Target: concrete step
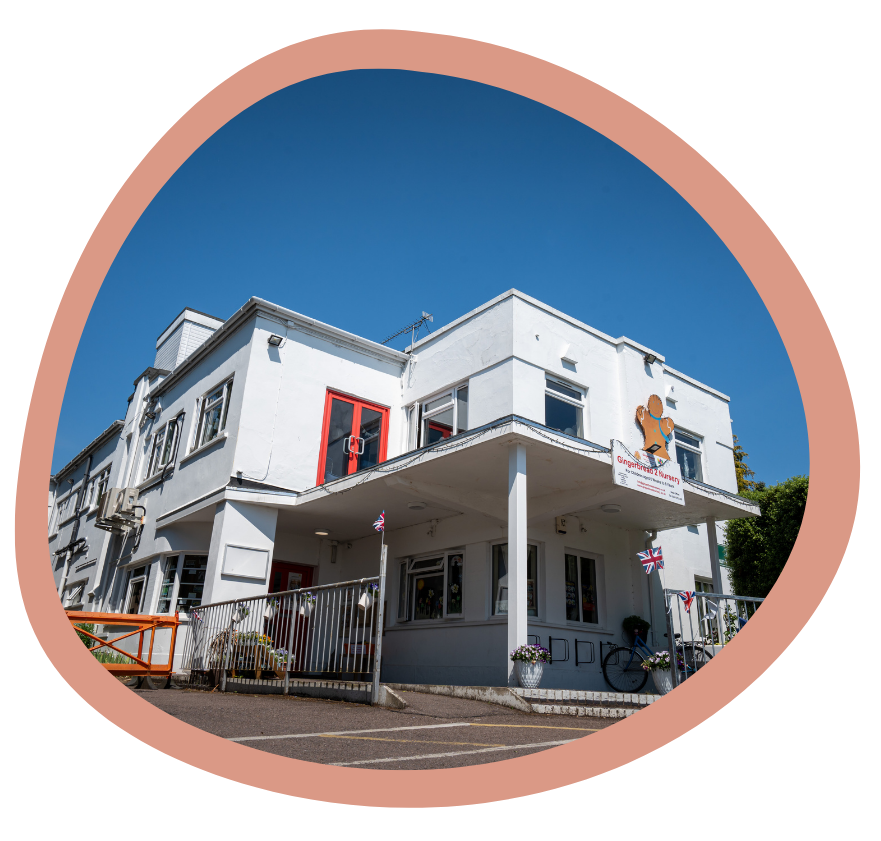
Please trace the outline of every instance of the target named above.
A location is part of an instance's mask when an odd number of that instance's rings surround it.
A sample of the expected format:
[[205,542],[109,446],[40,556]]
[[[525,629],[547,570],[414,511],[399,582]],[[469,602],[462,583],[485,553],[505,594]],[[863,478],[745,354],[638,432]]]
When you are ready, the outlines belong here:
[[626,718],[657,700],[660,696],[652,694],[638,694],[597,692],[577,690],[531,689],[515,688],[511,690],[529,703],[533,713],[610,718]]

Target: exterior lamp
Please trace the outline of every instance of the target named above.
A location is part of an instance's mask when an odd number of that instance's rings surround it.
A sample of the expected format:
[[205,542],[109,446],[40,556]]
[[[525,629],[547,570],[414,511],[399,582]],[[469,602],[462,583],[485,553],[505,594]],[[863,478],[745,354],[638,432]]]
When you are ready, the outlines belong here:
[[644,355],[644,360],[646,364],[650,365],[657,361],[657,356],[654,354],[649,352]]
[[275,334],[271,334],[268,339],[268,345],[274,347],[279,347],[284,339],[280,336]]
[[314,534],[318,536],[328,536],[329,534],[329,529],[320,528],[319,529],[315,529]]
[[658,450],[660,449],[660,444],[655,443],[651,446],[645,449],[647,450],[644,450],[648,453],[654,453]]

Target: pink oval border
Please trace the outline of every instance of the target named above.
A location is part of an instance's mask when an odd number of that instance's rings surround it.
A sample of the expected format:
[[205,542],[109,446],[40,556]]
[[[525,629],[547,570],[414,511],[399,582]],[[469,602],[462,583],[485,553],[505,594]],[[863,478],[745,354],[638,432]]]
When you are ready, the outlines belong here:
[[[119,191],[87,244],[65,291],[39,368],[23,442],[16,505],[16,555],[21,590],[30,621],[46,654],[70,685],[107,719],[164,753],[218,775],[269,790],[331,802],[379,806],[454,806],[518,797],[576,782],[625,764],[666,744],[719,710],[757,678],[782,653],[818,606],[841,562],[855,518],[859,481],[859,450],[855,412],[843,367],[830,333],[811,293],[779,242],[739,193],[691,147],[639,109],[590,81],[550,63],[494,45],[444,35],[382,30],[339,33],[289,46],[246,67],[212,91],[177,122],[154,147]],[[805,519],[794,553],[765,606],[726,653],[725,669],[709,669],[658,704],[592,737],[537,754],[486,765],[418,773],[328,767],[270,755],[220,739],[184,724],[148,705],[103,672],[71,633],[58,601],[46,555],[45,499],[52,449],[64,391],[75,350],[98,289],[124,239],[163,184],[201,143],[244,109],[281,88],[327,73],[367,68],[402,69],[460,77],[509,90],[559,110],[610,138],[660,175],[696,209],[733,253],[760,293],[786,345],[800,387],[809,430],[812,482]],[[836,448],[820,446],[834,437]]]

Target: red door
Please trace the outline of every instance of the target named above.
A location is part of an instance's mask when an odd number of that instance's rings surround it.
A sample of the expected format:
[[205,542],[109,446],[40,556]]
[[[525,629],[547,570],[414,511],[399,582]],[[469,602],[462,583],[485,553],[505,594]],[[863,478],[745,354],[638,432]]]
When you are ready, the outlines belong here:
[[[291,671],[301,671],[309,649],[310,632],[309,619],[293,609],[289,600],[285,600],[280,606],[278,614],[265,621],[264,632],[272,639],[274,648],[287,650],[289,645],[291,654],[290,667]],[[269,593],[276,593],[312,587],[314,567],[273,560],[270,574]]]
[[326,399],[317,482],[319,485],[373,466],[386,459],[388,427],[388,408],[346,395],[328,390]]

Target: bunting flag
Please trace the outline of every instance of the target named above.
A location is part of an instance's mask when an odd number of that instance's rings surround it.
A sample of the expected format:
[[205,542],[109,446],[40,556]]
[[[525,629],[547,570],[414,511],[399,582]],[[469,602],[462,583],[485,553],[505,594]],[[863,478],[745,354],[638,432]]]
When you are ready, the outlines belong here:
[[195,609],[191,609],[191,616],[197,620],[197,621],[202,622],[202,618],[201,617]]
[[373,524],[374,529],[379,532],[384,532],[385,521],[384,518],[384,510]]
[[714,620],[718,612],[718,605],[706,598],[705,602],[707,614],[706,618],[710,620]]
[[638,552],[638,556],[647,574],[651,574],[656,569],[660,570],[664,569],[663,557],[661,547],[657,547],[642,552]]
[[684,604],[686,612],[690,612],[690,609],[695,598],[695,591],[682,591],[677,594]]

